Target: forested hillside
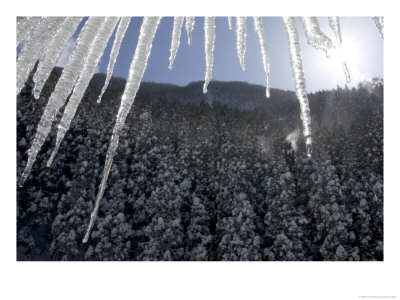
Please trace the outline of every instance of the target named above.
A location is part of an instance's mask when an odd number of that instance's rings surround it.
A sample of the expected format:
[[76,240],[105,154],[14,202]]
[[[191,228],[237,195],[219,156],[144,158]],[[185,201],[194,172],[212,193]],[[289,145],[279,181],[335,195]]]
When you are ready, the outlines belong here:
[[[97,81],[103,77],[96,76],[93,80],[50,168],[45,166],[55,142],[56,125],[39,154],[31,174],[23,187],[17,189],[17,260],[24,260],[329,260],[383,260],[383,85],[379,81],[363,84],[357,89],[339,89],[309,95],[312,118],[313,144],[313,158],[306,158],[297,99],[292,92],[272,90],[271,97],[260,104],[257,97],[265,94],[265,89],[243,83],[211,83],[209,87],[211,98],[190,97],[190,86],[183,88],[144,82],[125,125],[95,225],[88,243],[82,243],[99,186],[107,149],[123,89],[123,81],[114,78],[100,105],[95,102],[99,93]],[[27,162],[27,150],[34,137],[41,114],[61,71],[55,68],[39,100],[35,100],[31,94],[32,82],[28,82],[17,99],[17,178]],[[232,86],[240,86],[240,92],[233,92]]]

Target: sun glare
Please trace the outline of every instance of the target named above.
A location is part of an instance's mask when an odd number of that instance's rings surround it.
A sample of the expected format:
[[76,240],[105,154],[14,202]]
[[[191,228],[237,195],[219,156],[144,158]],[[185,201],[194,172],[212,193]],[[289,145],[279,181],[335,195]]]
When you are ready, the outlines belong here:
[[340,62],[345,61],[346,63],[357,64],[358,60],[358,48],[354,42],[346,42],[346,43],[339,47],[334,51],[332,52],[332,56],[329,58],[336,62]]
[[361,73],[358,71],[360,62],[359,55],[359,48],[354,41],[347,41],[342,45],[337,47],[325,61],[323,66],[336,78],[346,78],[344,70],[344,63],[345,63],[350,74],[351,82],[357,82],[364,79]]

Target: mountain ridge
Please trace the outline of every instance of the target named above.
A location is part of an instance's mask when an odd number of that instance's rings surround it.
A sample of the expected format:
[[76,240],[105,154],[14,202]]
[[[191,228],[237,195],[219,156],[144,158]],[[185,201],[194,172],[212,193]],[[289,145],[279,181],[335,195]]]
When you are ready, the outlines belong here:
[[[265,93],[265,86],[239,81],[213,81],[210,82],[207,94],[203,94],[203,85],[204,81],[197,81],[191,82],[184,86],[180,86],[175,84],[144,81],[140,84],[138,94],[146,95],[153,99],[160,100],[177,101],[185,104],[189,103],[194,104],[199,104],[202,102],[212,105],[216,103],[226,105],[231,108],[247,109],[250,110],[259,107],[267,106],[267,101],[275,100],[275,98],[285,98],[289,100],[296,100],[295,92],[271,88],[271,98],[266,98]],[[100,91],[105,80],[106,75],[102,73],[96,73],[93,77],[90,84],[96,91]],[[108,89],[123,89],[126,83],[126,79],[119,77],[112,77]]]

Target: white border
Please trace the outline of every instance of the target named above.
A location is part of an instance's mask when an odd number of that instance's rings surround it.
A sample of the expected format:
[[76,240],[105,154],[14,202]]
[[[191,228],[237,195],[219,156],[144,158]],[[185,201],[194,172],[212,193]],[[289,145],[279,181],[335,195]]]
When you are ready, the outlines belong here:
[[[108,2],[69,0],[64,3],[57,1],[23,1],[3,3],[1,20],[3,68],[1,74],[2,97],[1,134],[1,204],[1,282],[1,299],[120,299],[125,298],[148,299],[340,299],[360,299],[359,296],[400,296],[398,285],[399,250],[398,235],[399,192],[396,187],[399,167],[397,154],[399,98],[398,91],[399,81],[395,66],[400,49],[396,39],[397,21],[395,1],[277,1],[248,0],[244,1],[189,1],[150,1],[144,2],[115,0]],[[337,263],[306,262],[302,263],[236,263],[196,263],[192,262],[172,263],[36,263],[16,262],[15,216],[16,212],[15,195],[16,178],[15,171],[15,16],[20,15],[146,15],[256,15],[269,16],[294,15],[385,16],[385,172],[385,221],[385,262]]]

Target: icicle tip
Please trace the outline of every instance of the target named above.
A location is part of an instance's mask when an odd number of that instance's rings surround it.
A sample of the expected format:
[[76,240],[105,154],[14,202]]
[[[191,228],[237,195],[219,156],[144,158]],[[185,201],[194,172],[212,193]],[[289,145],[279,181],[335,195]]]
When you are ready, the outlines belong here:
[[21,176],[21,177],[18,184],[19,187],[22,188],[26,179],[26,178],[23,177],[25,176]]
[[56,153],[54,150],[51,155],[51,156],[47,162],[46,166],[49,167],[51,167],[51,165],[54,159]]

